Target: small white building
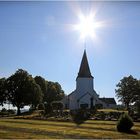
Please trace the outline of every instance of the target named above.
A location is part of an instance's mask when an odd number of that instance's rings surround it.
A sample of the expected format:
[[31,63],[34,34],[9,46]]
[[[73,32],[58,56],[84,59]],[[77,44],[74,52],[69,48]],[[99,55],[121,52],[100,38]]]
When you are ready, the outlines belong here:
[[81,63],[78,75],[76,79],[76,89],[62,100],[62,101],[65,106],[65,108],[67,108],[71,110],[77,110],[75,109],[85,108],[89,109],[96,105],[100,105],[104,108],[107,108],[107,106],[112,107],[108,105],[102,100],[100,100],[99,96],[94,89],[94,78],[91,74],[90,70],[86,53],[86,50],[84,50],[84,52]]

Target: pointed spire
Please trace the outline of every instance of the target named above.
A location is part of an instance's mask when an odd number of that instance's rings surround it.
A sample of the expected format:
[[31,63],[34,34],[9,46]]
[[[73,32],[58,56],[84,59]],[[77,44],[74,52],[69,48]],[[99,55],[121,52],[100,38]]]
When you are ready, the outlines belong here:
[[88,76],[88,78],[93,76],[91,75],[89,66],[86,53],[86,50],[84,50],[83,58],[82,59],[79,71],[77,79],[79,77],[83,77],[87,78]]

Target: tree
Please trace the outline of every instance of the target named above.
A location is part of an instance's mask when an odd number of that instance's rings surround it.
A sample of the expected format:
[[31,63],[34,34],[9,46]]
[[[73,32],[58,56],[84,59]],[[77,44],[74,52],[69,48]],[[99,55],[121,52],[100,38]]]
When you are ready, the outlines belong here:
[[5,86],[5,82],[7,80],[5,78],[1,78],[0,81],[0,105],[4,105],[2,104],[6,102]]
[[47,92],[44,98],[45,102],[46,100],[48,104],[51,104],[51,102],[56,101],[57,101],[61,100],[64,96],[64,91],[62,89],[60,84],[56,82],[48,82]]
[[137,79],[133,78],[133,76],[129,75],[131,76],[125,77],[122,79],[120,81],[116,86],[117,86],[117,89],[115,89],[116,95],[118,97],[119,101],[121,101],[126,107],[129,112],[130,107],[129,109],[130,104],[134,103],[136,101],[137,95],[139,95],[140,92],[139,83]]
[[52,108],[51,103],[54,101],[60,101],[64,96],[64,91],[62,89],[60,84],[56,82],[53,82],[49,81],[47,85],[47,91],[44,95],[44,99],[43,97],[44,103],[46,103],[45,106],[45,110],[46,114],[48,114],[52,112]]
[[[47,80],[46,82],[44,78],[40,76],[36,76],[34,79],[36,83],[40,86],[43,96],[43,97],[47,94],[47,82],[48,84]],[[43,99],[44,103],[45,102],[44,97]]]
[[31,88],[32,98],[31,103],[33,108],[36,109],[38,104],[42,102],[43,98],[42,90],[41,89],[39,85],[35,83],[37,82],[34,81],[34,79],[32,79]]
[[[135,98],[136,100],[135,104],[136,110],[139,116],[140,116],[140,91]],[[140,90],[140,80],[138,81],[139,85],[139,92]]]
[[40,101],[41,103],[42,97],[42,93],[40,88],[39,85],[36,84],[34,79],[33,79],[31,75],[29,75],[27,71],[20,69],[19,69],[11,76],[6,80],[6,86],[8,99],[13,105],[17,107],[17,115],[21,114],[20,113],[20,108],[24,107],[26,105],[30,105],[32,104],[36,106]]

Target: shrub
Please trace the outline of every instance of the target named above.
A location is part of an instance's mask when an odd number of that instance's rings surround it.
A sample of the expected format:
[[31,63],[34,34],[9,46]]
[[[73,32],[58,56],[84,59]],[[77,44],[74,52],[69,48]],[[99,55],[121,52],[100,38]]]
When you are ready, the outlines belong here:
[[8,115],[8,111],[4,108],[3,107],[0,113],[0,115],[4,116],[2,115]]
[[58,101],[53,101],[51,104],[51,105],[54,111],[55,110],[62,110],[63,108],[63,103],[62,103]]
[[43,103],[42,103],[37,106],[38,110],[45,110],[45,107]]
[[48,105],[45,105],[45,111],[44,115],[47,117],[53,116],[52,115],[52,111],[53,113],[52,106],[50,104],[46,104]]
[[97,111],[96,115],[95,113],[95,118],[96,116],[98,120],[105,120],[106,116],[106,113],[102,111]]
[[6,108],[2,108],[1,112],[7,112],[7,109]]
[[129,132],[132,126],[133,126],[133,122],[131,118],[128,114],[124,113],[120,116],[120,117],[117,124],[117,130],[120,132]]
[[10,110],[7,110],[9,114],[15,114],[16,112],[16,111],[12,109],[8,109]]
[[94,106],[89,110],[91,115],[95,115],[97,112],[97,108],[98,107]]
[[71,112],[71,115],[73,122],[77,124],[78,125],[79,125],[85,122],[89,117],[89,113],[84,110],[80,109],[74,112]]

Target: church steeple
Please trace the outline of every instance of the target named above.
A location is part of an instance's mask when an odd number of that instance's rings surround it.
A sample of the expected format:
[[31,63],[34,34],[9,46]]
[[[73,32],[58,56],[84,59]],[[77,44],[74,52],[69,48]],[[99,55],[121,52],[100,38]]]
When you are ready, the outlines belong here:
[[88,62],[86,52],[86,50],[84,50],[84,52],[81,63],[79,71],[78,76],[77,78],[81,77],[82,78],[93,78],[91,74]]

